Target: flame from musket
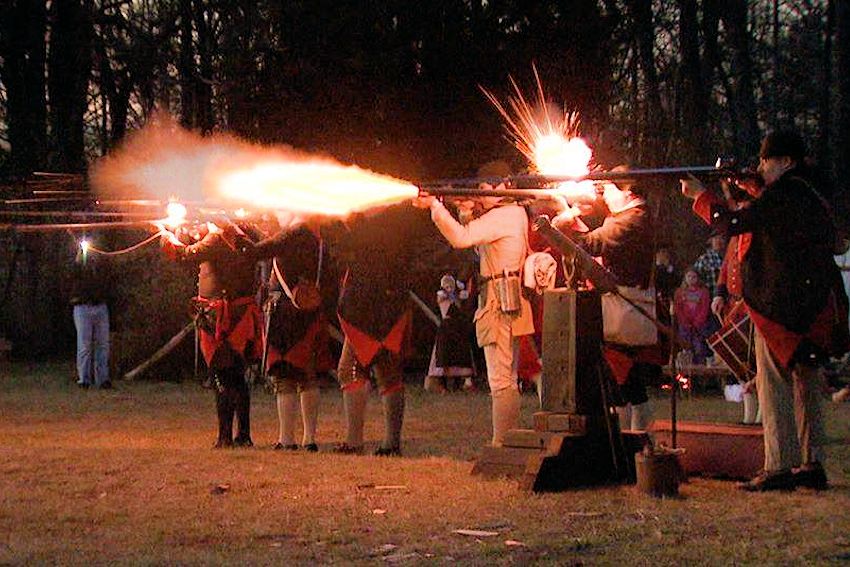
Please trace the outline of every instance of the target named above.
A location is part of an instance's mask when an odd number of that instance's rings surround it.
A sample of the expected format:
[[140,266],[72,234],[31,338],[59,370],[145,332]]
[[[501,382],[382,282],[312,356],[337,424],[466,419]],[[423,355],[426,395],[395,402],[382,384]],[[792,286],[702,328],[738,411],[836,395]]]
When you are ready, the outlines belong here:
[[419,191],[413,184],[351,165],[344,165],[330,158],[299,151],[287,146],[263,147],[223,134],[204,137],[181,128],[170,116],[159,114],[142,129],[131,136],[119,149],[96,163],[91,175],[92,185],[100,195],[142,195],[165,200],[172,196],[183,202],[192,202],[231,209],[268,209],[293,212],[297,215],[322,215],[342,217],[351,213],[400,202],[416,197]]
[[[504,120],[508,138],[529,161],[534,171],[545,175],[582,177],[590,172],[593,152],[584,139],[579,136],[580,120],[578,113],[563,110],[546,98],[536,66],[532,66],[536,84],[536,100],[532,102],[525,96],[513,77],[509,77],[514,94],[508,97],[507,107],[491,92],[481,87],[482,92],[497,110]],[[557,192],[568,199],[595,194],[594,183],[589,182],[566,182],[558,185]]]
[[187,211],[185,205],[176,201],[170,201],[166,208],[166,218],[162,220],[162,224],[172,229],[186,223]]

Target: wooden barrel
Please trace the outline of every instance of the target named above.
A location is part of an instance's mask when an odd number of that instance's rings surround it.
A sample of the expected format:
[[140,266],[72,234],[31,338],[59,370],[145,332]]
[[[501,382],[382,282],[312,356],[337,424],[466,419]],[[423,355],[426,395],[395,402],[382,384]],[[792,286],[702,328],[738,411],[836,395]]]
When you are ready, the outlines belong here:
[[639,491],[656,497],[677,496],[681,470],[677,455],[673,453],[637,453],[635,457],[637,487]]

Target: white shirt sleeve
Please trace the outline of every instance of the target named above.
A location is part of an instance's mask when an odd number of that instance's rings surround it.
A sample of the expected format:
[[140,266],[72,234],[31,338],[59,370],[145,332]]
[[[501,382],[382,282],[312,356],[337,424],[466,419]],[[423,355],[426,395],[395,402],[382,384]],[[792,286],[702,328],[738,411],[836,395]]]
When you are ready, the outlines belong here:
[[492,242],[504,236],[504,228],[499,220],[499,208],[493,209],[466,225],[462,225],[454,218],[440,201],[434,200],[431,206],[431,213],[432,219],[438,229],[452,247],[461,249]]

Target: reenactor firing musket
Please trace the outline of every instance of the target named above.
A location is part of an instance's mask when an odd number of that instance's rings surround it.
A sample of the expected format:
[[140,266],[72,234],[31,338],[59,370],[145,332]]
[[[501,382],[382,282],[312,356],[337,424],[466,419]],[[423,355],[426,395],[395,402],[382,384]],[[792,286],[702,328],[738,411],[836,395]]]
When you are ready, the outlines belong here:
[[[527,174],[504,177],[477,177],[440,179],[418,183],[420,195],[455,197],[482,197],[486,196],[509,197],[524,199],[540,199],[553,198],[561,194],[558,185],[571,182],[617,182],[626,181],[637,182],[644,179],[686,179],[692,177],[706,180],[713,179],[730,179],[734,180],[754,177],[758,175],[750,168],[740,168],[733,159],[719,158],[714,166],[692,166],[634,169],[619,171],[594,171],[582,176]],[[504,189],[498,189],[499,185],[504,185]]]

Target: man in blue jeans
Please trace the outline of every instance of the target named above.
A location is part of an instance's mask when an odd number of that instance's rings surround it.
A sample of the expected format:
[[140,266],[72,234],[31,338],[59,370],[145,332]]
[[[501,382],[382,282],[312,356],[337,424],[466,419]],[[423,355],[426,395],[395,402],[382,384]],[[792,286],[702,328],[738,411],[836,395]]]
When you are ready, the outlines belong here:
[[87,254],[84,247],[78,253],[74,264],[71,300],[77,336],[77,351],[76,362],[78,379],[77,383],[82,389],[94,385],[102,389],[108,389],[112,387],[109,375],[109,318],[108,299],[111,288],[110,276],[107,261],[104,257]]

